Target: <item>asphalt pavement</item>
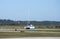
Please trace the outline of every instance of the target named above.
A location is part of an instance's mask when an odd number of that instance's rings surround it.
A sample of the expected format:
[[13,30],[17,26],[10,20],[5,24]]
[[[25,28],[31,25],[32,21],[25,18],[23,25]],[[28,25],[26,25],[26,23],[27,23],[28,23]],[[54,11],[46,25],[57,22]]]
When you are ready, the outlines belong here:
[[27,37],[25,38],[0,38],[1,39],[60,39],[60,37]]

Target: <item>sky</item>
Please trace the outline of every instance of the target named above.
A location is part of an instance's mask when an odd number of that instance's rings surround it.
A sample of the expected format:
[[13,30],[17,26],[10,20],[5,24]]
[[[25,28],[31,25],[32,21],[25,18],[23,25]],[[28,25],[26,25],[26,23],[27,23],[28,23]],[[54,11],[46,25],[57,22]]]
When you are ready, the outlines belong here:
[[18,20],[27,21],[25,20],[34,21],[48,21],[46,20],[51,21],[60,21],[60,0],[0,0],[0,19],[5,19]]

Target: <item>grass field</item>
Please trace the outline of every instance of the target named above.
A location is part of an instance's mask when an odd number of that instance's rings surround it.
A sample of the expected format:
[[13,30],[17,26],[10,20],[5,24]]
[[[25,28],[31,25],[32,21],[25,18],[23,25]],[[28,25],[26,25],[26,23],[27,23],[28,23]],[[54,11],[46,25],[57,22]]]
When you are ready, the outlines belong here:
[[7,38],[14,37],[60,37],[60,34],[58,33],[34,33],[22,32],[24,33],[18,32],[0,32],[0,38],[4,38],[9,37]]
[[[23,32],[0,32],[0,38],[4,38],[17,37],[60,37],[60,32],[60,30],[34,30],[36,31],[32,30],[30,31],[28,30],[27,30]],[[23,29],[23,27],[21,26],[0,26],[0,29]],[[59,32],[59,33],[39,33],[41,32]],[[36,27],[37,29],[39,28],[37,27]],[[21,30],[16,30],[19,31]],[[45,28],[45,27],[44,26],[44,28]]]
[[[3,26],[5,25],[1,26],[0,25],[0,29],[13,29],[17,28],[18,29],[23,29],[24,27],[25,26],[15,25],[16,26],[10,25],[12,26],[8,25]],[[41,29],[39,28],[44,29],[59,29],[60,28],[55,28],[55,26],[49,26],[50,27],[48,28],[48,26],[39,26],[35,26],[36,29]]]
[[4,26],[0,26],[0,29],[16,29],[14,28],[19,29],[23,28],[23,26],[10,26],[6,25]]

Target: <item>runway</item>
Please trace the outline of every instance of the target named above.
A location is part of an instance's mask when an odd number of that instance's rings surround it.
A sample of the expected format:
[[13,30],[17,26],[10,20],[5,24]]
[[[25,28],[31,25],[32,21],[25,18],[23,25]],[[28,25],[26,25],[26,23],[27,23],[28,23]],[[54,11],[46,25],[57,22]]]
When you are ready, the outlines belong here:
[[[60,30],[60,29],[16,29],[18,30]],[[0,31],[2,30],[6,30],[4,31],[9,30],[10,30],[14,31],[15,29],[0,29]]]
[[1,39],[60,39],[60,37],[27,37],[25,38],[0,38]]
[[[32,30],[32,33],[35,31],[36,33],[37,31],[38,30],[60,30],[60,29],[22,29],[17,29],[17,31],[14,30],[16,29],[0,29],[0,32],[17,32],[21,32],[22,30],[28,32],[31,32],[31,30]],[[42,31],[38,32],[39,33],[60,33],[60,32],[40,32]],[[29,31],[27,31],[27,30],[28,30]]]
[[[16,30],[20,31],[18,30],[25,30],[23,31],[28,30],[60,30],[60,29],[16,29]],[[4,29],[0,29],[0,31],[15,31],[15,29]]]

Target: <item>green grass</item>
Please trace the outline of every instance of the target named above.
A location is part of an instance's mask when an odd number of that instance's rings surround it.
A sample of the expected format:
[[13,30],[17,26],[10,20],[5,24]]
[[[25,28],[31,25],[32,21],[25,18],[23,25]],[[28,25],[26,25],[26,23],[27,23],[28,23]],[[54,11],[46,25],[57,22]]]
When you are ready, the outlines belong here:
[[[6,38],[9,37],[7,38],[14,37],[60,37],[60,33],[38,33],[41,32],[60,32],[60,30],[39,30],[37,31],[31,31],[19,32],[0,32],[0,38]],[[21,26],[0,26],[0,29],[16,29],[14,28],[19,29],[23,29],[23,27]],[[36,26],[37,30],[38,28],[42,28],[47,29],[46,26],[39,26],[41,27]]]
[[60,37],[60,34],[58,33],[35,33],[23,32],[0,32],[0,38],[5,38],[9,37],[7,38],[14,37]]
[[26,31],[37,32],[60,32],[60,30],[24,30]]
[[60,30],[37,30],[35,31],[42,32],[60,32]]
[[[16,29],[14,28],[19,29],[23,29],[24,27],[25,26],[15,25],[17,26],[11,25],[12,26],[8,25],[3,26],[5,25],[1,26],[0,25],[0,29]],[[36,26],[35,25],[36,29],[60,29],[60,28],[55,28],[55,26]]]

